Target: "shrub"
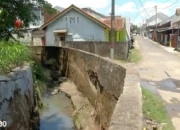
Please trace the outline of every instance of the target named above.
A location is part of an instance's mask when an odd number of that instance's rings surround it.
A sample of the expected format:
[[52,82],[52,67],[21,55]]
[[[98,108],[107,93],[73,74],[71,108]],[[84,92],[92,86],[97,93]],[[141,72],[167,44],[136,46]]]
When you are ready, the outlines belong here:
[[7,41],[0,41],[0,73],[3,74],[1,73],[6,73],[10,72],[13,68],[22,66],[24,63],[25,62],[29,62],[30,60],[31,54],[28,48],[23,44],[19,42]]

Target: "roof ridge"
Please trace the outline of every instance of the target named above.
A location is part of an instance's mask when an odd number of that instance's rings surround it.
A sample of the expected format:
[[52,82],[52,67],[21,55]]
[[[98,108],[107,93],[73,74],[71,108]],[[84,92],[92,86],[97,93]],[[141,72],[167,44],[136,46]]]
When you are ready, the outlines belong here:
[[60,12],[56,15],[41,26],[41,29],[43,29],[47,26],[52,22],[55,20],[57,19],[55,18],[59,18],[57,17],[64,13],[66,13],[66,11],[72,8],[74,8],[82,12],[88,17],[100,24],[106,26],[104,27],[110,28],[109,25],[106,24],[102,22],[98,19],[90,15],[83,10],[79,8],[73,4],[72,3],[69,7]]

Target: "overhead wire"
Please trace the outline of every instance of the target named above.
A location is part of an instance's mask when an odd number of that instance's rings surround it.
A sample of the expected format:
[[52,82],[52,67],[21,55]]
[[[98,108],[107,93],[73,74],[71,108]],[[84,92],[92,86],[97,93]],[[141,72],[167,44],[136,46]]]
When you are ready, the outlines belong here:
[[172,0],[168,0],[166,1],[165,1],[157,5],[157,6],[162,5]]
[[160,8],[157,9],[163,9],[171,7],[173,5],[179,1],[180,0],[177,0],[170,5],[166,7]]
[[[138,12],[132,19],[131,17],[132,20],[130,21],[133,21],[138,18],[139,14],[140,15],[142,20],[147,19],[147,17],[145,18],[142,17],[141,13],[144,9],[144,11],[147,15],[150,19],[150,17],[149,13],[153,12],[153,10],[152,10],[148,13],[146,9],[155,8],[153,7],[144,8],[144,7],[141,0],[138,0],[141,5],[143,9],[143,10],[140,11],[138,8],[138,3],[137,5],[136,0],[135,1],[136,7],[138,11]],[[170,7],[179,1],[180,0],[177,0],[170,5],[166,7],[162,8],[157,8],[160,9],[169,8]],[[168,2],[169,1],[171,0],[166,0],[168,1],[165,1],[162,3],[156,6],[159,6],[164,4]]]
[[141,1],[142,0],[139,0],[140,3],[143,9],[149,17],[150,17],[143,5]]
[[[169,1],[170,1],[172,0],[169,0],[165,1],[164,2],[157,5],[158,6],[162,5],[168,2]],[[143,8],[146,9],[154,8],[154,7],[153,5],[152,7]],[[175,4],[177,2],[176,0]]]
[[[135,2],[136,7],[139,12],[137,1],[136,3],[136,0],[134,0]],[[144,18],[142,16],[141,13],[139,13],[142,19]]]
[[[148,17],[144,18],[141,13],[143,10],[140,11],[138,8],[138,4],[137,4],[136,0],[134,0],[135,2],[136,7],[138,11],[138,13],[132,18],[132,22],[133,21],[138,18],[138,16],[139,14],[142,20],[147,19],[147,18]],[[153,10],[149,11],[152,12],[152,11]]]

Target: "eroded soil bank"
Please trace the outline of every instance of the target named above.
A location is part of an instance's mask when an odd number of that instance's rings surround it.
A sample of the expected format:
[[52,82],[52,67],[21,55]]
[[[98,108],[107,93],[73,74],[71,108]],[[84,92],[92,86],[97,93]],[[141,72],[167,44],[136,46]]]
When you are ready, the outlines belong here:
[[95,119],[95,110],[91,104],[89,102],[87,98],[82,95],[77,89],[77,88],[74,83],[69,80],[60,85],[59,90],[63,92],[69,97],[71,98],[72,103],[74,107],[74,111],[72,117],[73,115],[74,120],[74,124],[75,124],[77,130],[82,130],[80,129],[87,130],[101,130],[99,123],[99,122],[96,121],[99,119]]

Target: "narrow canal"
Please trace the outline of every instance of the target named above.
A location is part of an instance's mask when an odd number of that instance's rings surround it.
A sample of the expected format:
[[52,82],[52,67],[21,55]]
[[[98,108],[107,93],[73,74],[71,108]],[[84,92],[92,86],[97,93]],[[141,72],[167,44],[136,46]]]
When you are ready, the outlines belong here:
[[71,104],[71,100],[62,93],[59,93],[55,95],[51,95],[51,94],[52,93],[48,92],[44,95],[43,100],[43,102],[45,106],[45,108],[41,111],[40,116],[40,130],[75,130],[73,120],[71,116],[73,111],[73,109]]

